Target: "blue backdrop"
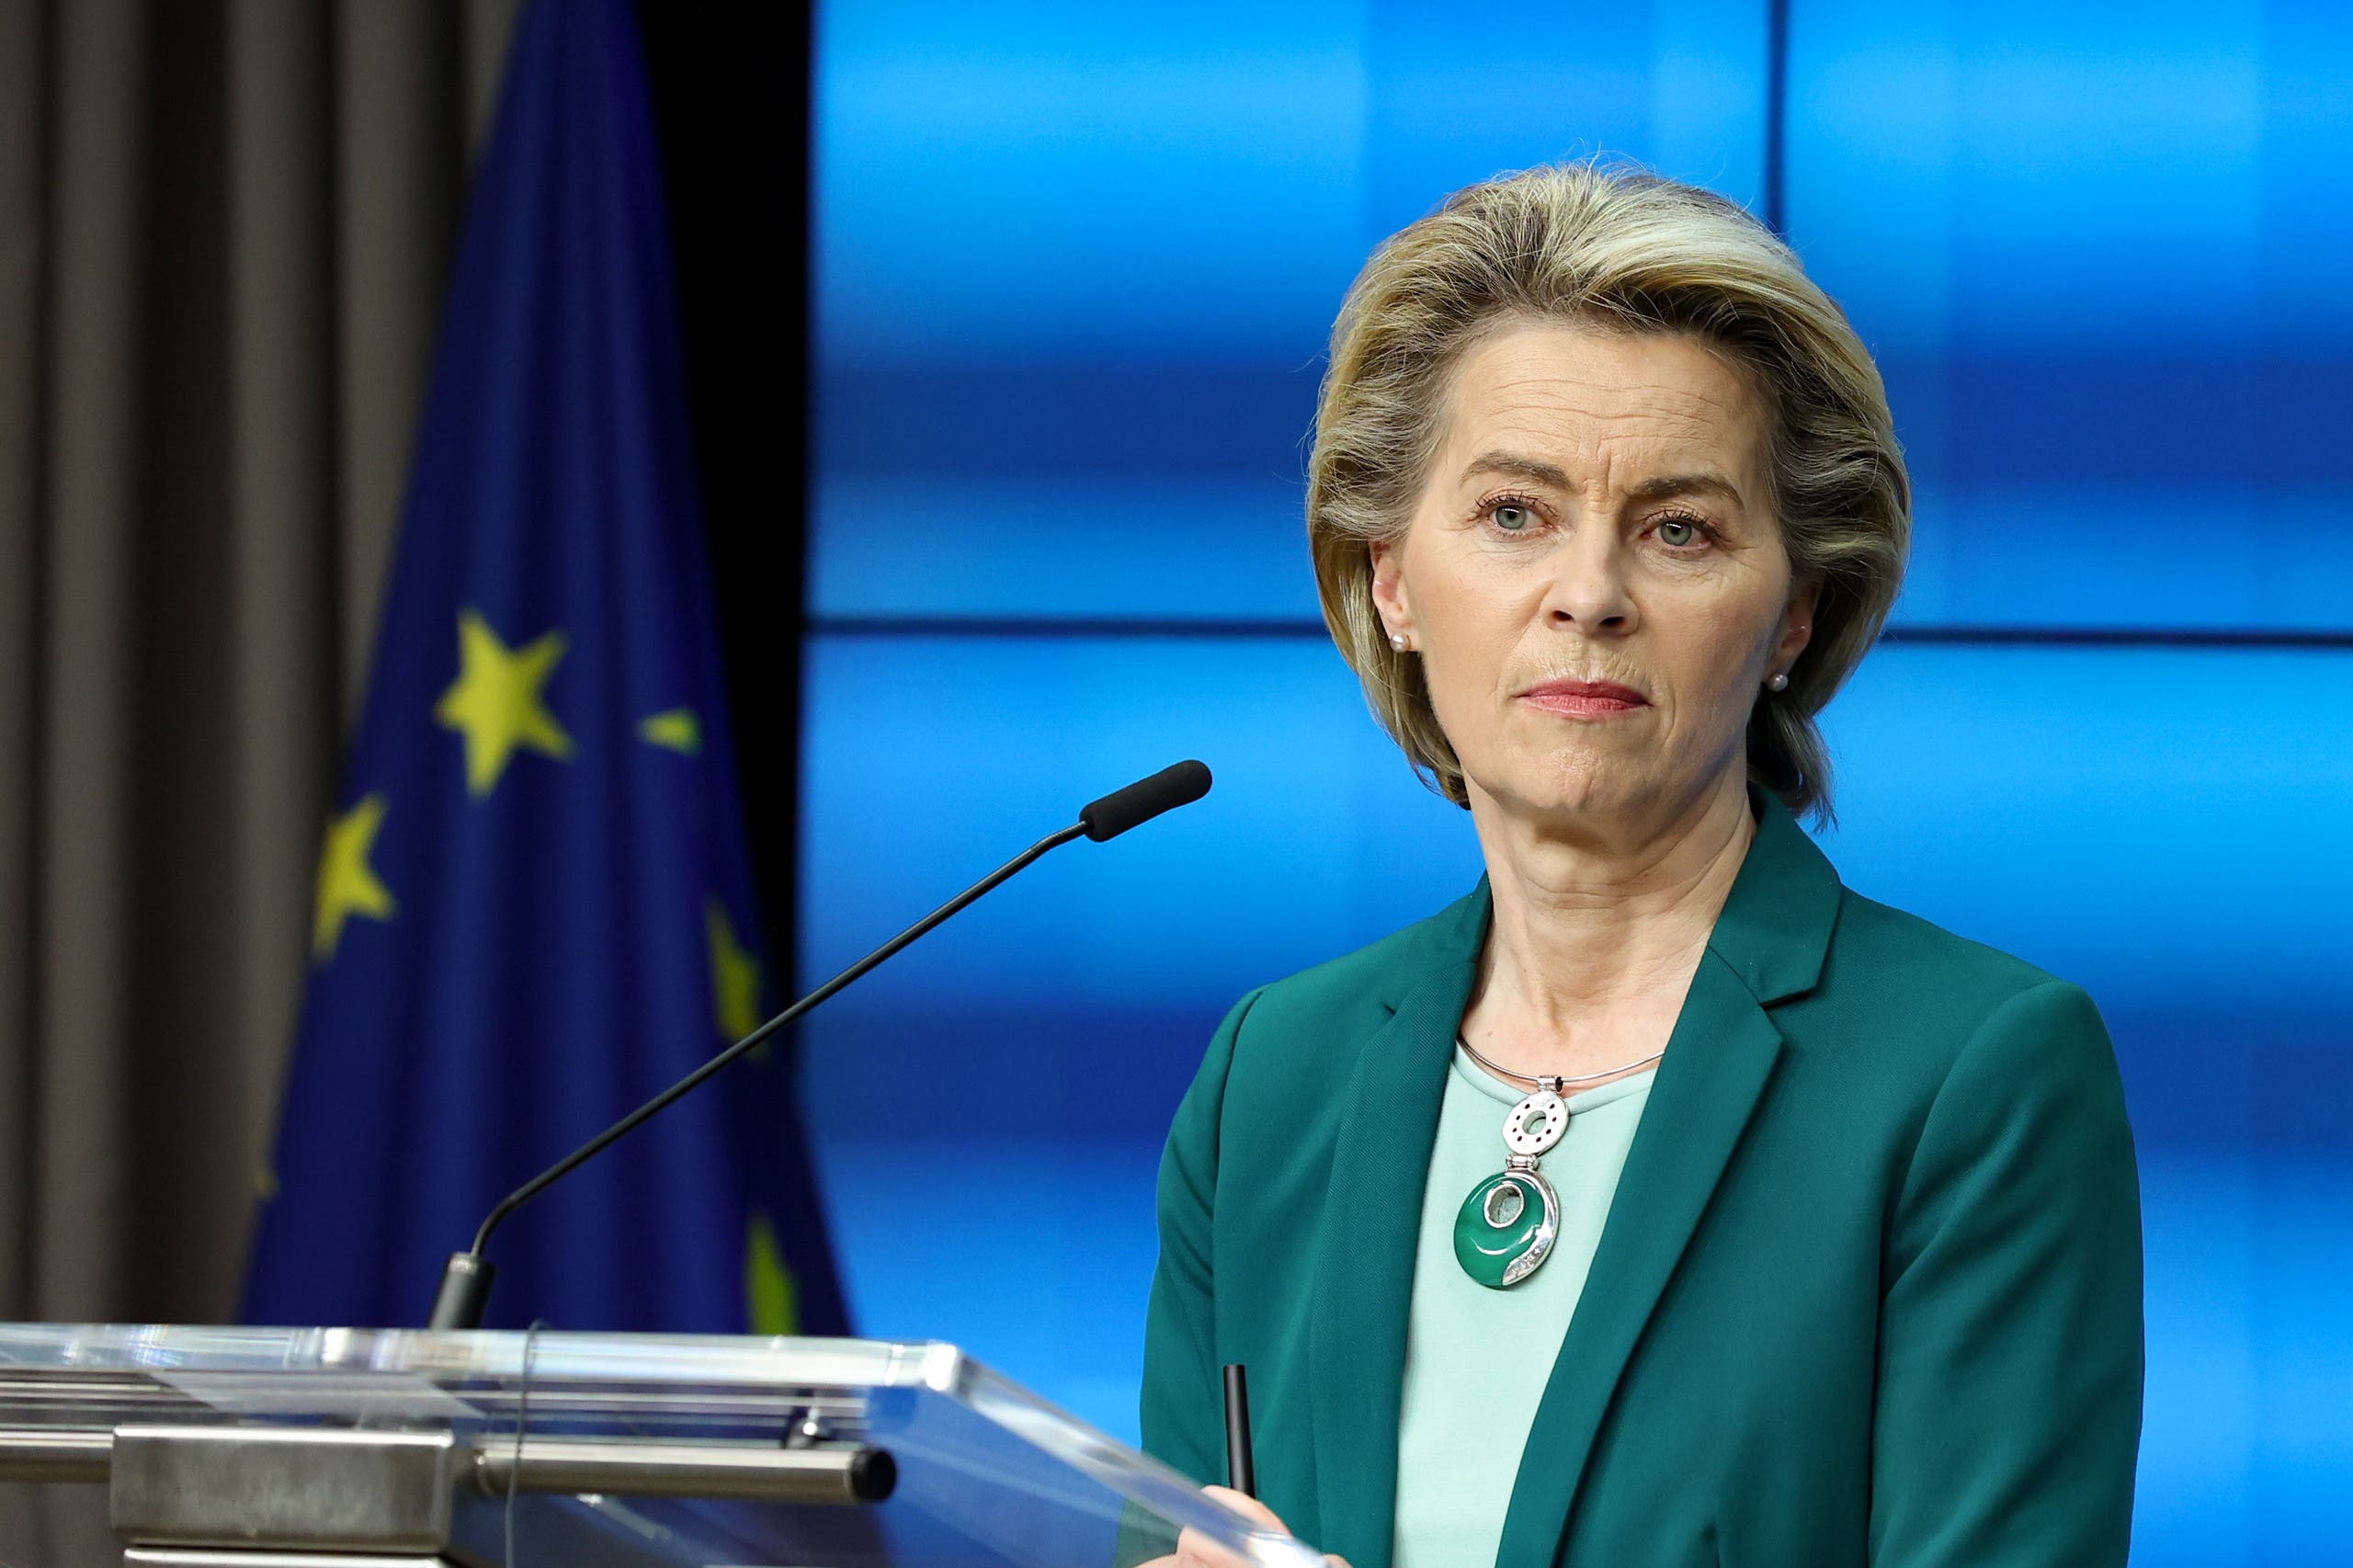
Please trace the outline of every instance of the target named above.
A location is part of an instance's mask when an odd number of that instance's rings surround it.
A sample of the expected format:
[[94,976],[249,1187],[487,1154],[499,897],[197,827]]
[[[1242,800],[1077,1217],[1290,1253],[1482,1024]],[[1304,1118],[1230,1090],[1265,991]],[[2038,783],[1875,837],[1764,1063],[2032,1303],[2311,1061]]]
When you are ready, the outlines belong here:
[[1592,8],[1477,3],[947,6],[833,0],[817,40],[819,392],[800,966],[813,981],[1114,784],[1189,754],[1219,773],[1209,801],[1112,846],[1066,849],[837,1002],[807,1030],[808,1112],[860,1331],[952,1338],[1112,1431],[1131,1436],[1158,1142],[1217,1017],[1241,990],[1357,946],[1457,896],[1477,871],[1466,823],[1412,780],[1319,631],[1301,528],[1303,445],[1329,317],[1370,245],[1469,180],[1564,154],[1615,150],[1784,218],[1790,239],[1880,355],[1919,491],[1915,561],[1895,633],[1825,716],[1839,764],[1842,825],[1824,844],[1851,885],[2089,986],[2116,1033],[2140,1145],[2148,1255],[2150,1371],[2136,1563],[2339,1563],[2353,1529],[2353,973],[2343,889],[2353,875],[2353,17],[2326,2],[1910,6],[1793,0],[1779,40],[1762,0],[1666,0]]

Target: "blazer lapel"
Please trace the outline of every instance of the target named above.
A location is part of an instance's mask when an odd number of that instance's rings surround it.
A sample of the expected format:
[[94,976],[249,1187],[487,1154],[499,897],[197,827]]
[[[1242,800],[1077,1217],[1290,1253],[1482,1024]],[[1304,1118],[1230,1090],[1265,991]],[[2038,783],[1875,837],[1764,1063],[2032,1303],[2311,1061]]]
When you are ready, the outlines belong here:
[[1637,1341],[1683,1253],[1783,1050],[1781,1037],[1729,966],[1711,953],[1703,957],[1649,1096],[1588,1275],[1531,1427],[1512,1498],[1496,1562],[1498,1568],[1550,1568],[1606,1411]]
[[1392,1552],[1403,1369],[1421,1207],[1453,1042],[1471,988],[1491,910],[1484,878],[1473,893],[1433,922],[1433,936],[1402,972],[1392,1016],[1360,1048],[1347,1085],[1326,1201],[1311,1335],[1314,1451],[1321,1547],[1361,1568],[1388,1568]]
[[1764,1005],[1809,989],[1817,982],[1840,897],[1836,874],[1777,800],[1752,790],[1759,829],[1694,976],[1633,1141],[1585,1286],[1533,1422],[1513,1494],[1496,1561],[1498,1568],[1548,1568],[1554,1561],[1605,1416],[1631,1357],[1768,1086],[1785,1043]]

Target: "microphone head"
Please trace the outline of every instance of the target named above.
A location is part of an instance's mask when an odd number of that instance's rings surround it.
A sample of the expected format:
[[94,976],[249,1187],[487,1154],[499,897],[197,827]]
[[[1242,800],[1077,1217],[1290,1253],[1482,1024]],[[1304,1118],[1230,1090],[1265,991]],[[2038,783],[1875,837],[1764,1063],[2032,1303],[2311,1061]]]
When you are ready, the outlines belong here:
[[1172,809],[1197,801],[1209,791],[1212,779],[1207,766],[1197,760],[1185,760],[1086,805],[1078,817],[1088,839],[1104,842]]

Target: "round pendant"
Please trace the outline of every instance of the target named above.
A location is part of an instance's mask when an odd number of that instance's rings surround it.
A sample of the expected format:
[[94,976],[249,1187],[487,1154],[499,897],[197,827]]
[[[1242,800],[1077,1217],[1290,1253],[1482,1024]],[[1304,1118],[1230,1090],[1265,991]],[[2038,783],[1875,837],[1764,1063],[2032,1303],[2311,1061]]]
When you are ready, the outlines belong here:
[[1526,1156],[1541,1155],[1558,1142],[1568,1124],[1569,1113],[1562,1097],[1548,1089],[1540,1089],[1516,1103],[1504,1122],[1503,1136],[1508,1149],[1515,1154]]
[[1549,1255],[1558,1233],[1558,1199],[1548,1180],[1533,1170],[1508,1169],[1481,1182],[1463,1201],[1454,1226],[1454,1245],[1459,1263],[1473,1280],[1490,1289],[1506,1289],[1532,1275]]

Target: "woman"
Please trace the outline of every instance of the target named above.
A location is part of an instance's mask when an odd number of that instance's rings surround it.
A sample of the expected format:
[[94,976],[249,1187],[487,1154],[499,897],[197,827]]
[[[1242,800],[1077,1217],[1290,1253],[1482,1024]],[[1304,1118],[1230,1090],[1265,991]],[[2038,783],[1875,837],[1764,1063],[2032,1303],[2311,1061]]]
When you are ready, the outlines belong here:
[[1263,1504],[1300,1536],[1362,1568],[1454,1565],[2120,1565],[2126,1561],[2143,1373],[2137,1174],[2110,1041],[2080,988],[1847,891],[1794,819],[1829,813],[1829,762],[1813,720],[1870,645],[1897,591],[1908,535],[1909,491],[1879,374],[1847,321],[1769,232],[1721,198],[1658,178],[1584,165],[1539,169],[1468,188],[1378,249],[1342,306],[1318,413],[1307,511],[1326,622],[1405,755],[1471,816],[1487,874],[1459,903],[1368,949],[1245,995],[1219,1029],[1172,1129],[1160,1181],[1162,1251],[1149,1312],[1142,1424],[1146,1449],[1203,1483],[1222,1477],[1220,1366],[1247,1365]]

